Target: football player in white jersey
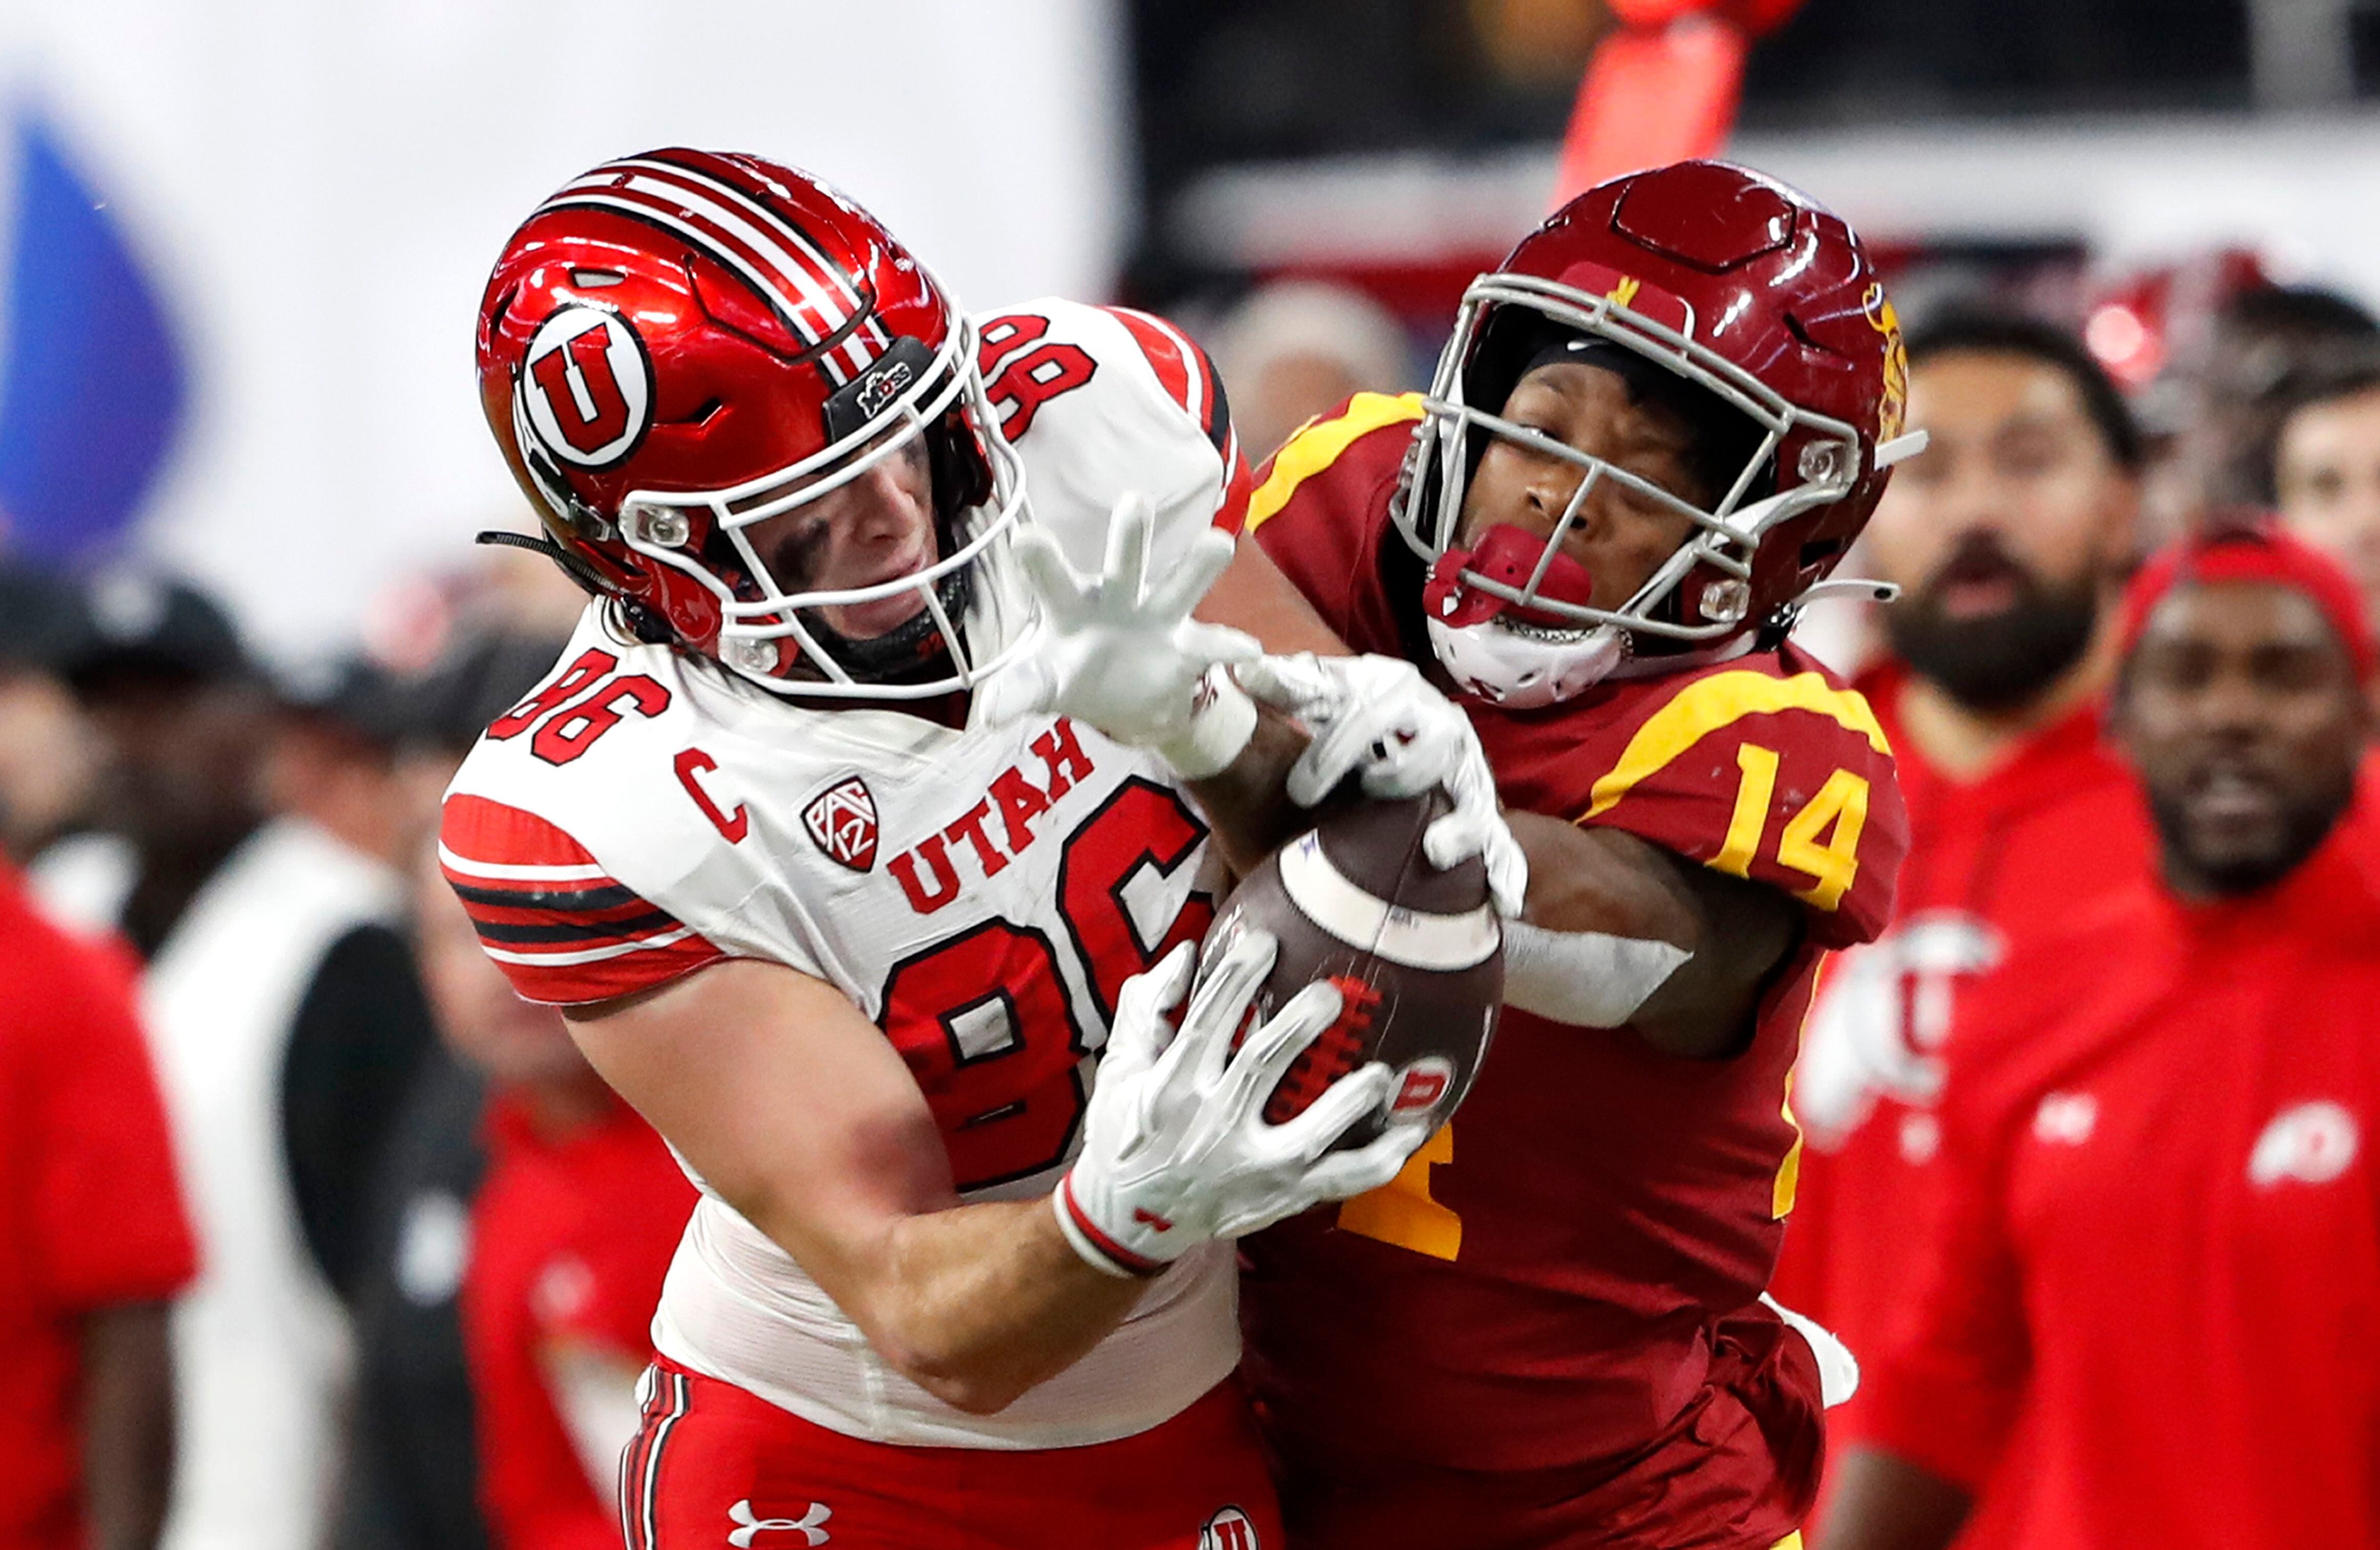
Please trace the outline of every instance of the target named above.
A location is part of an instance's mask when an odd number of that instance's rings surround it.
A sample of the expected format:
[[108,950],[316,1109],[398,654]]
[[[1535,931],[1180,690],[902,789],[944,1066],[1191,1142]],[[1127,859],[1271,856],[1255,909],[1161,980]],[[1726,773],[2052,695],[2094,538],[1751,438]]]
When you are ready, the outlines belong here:
[[[807,175],[749,157],[670,149],[601,165],[549,198],[510,240],[486,290],[477,345],[485,412],[561,563],[594,597],[554,675],[486,733],[447,796],[443,859],[489,951],[525,998],[561,1005],[594,1065],[668,1137],[703,1189],[658,1311],[641,1434],[624,1459],[621,1499],[629,1544],[1255,1546],[1279,1541],[1277,1514],[1238,1388],[1232,1239],[1312,1205],[1383,1184],[1423,1137],[1409,1124],[1349,1151],[1329,1146],[1386,1096],[1387,1072],[1367,1067],[1278,1128],[1257,1112],[1281,1071],[1341,1011],[1328,986],[1311,987],[1231,1048],[1271,948],[1260,936],[1233,947],[1181,1008],[1220,876],[1193,803],[1278,803],[1279,790],[1244,790],[1257,711],[1216,663],[1272,651],[1340,649],[1252,544],[1235,544],[1248,484],[1212,367],[1189,340],[1154,317],[1056,300],[970,319],[868,213]],[[1431,840],[1439,862],[1484,851],[1508,902],[1521,884],[1466,723],[1399,663],[1344,666],[1339,717],[1302,766],[1309,796],[1348,770],[1377,793],[1450,783],[1463,802]],[[1020,531],[1041,589],[1069,600],[1046,625],[1009,548]]]

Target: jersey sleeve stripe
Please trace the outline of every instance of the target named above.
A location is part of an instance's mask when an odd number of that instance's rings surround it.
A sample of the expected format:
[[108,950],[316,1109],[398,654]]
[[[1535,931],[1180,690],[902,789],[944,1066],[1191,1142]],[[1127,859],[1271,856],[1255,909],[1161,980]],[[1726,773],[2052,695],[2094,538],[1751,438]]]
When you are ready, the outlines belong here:
[[475,928],[483,944],[492,942],[526,947],[542,944],[612,942],[644,939],[654,934],[686,930],[682,924],[663,912],[650,910],[618,921],[585,922],[556,920],[535,922],[506,922],[472,915]]
[[1855,690],[1833,686],[1818,672],[1804,672],[1782,679],[1749,670],[1720,672],[1688,684],[1644,722],[1632,736],[1617,763],[1591,788],[1589,806],[1577,821],[1592,820],[1618,805],[1636,785],[1658,773],[1706,736],[1747,716],[1799,709],[1831,718],[1846,729],[1862,733],[1878,754],[1890,755],[1888,741],[1865,698]]
[[1226,399],[1220,379],[1205,351],[1167,321],[1126,307],[1105,307],[1132,334],[1166,392],[1195,419],[1219,452],[1230,456],[1231,426]]
[[480,797],[461,793],[448,798],[442,817],[441,866],[487,952],[524,999],[548,1004],[576,1004],[606,999],[663,983],[725,956],[712,942],[618,881],[567,833],[533,813]]
[[442,861],[479,878],[570,880],[605,876],[595,857],[562,829],[526,810],[476,795],[458,793],[449,796],[442,807],[441,835]]
[[532,909],[589,914],[632,904],[642,904],[641,899],[631,890],[606,878],[600,879],[605,886],[591,889],[563,890],[541,888],[507,889],[475,886],[454,880],[457,869],[448,866],[450,885],[467,905],[481,905],[495,909]]
[[1251,496],[1246,529],[1252,532],[1283,508],[1304,480],[1327,469],[1356,442],[1371,432],[1398,423],[1420,421],[1425,412],[1421,394],[1393,395],[1359,392],[1337,416],[1310,421],[1292,435],[1273,455],[1268,475]]
[[488,957],[501,963],[545,968],[569,967],[618,959],[629,954],[672,948],[686,942],[698,942],[706,961],[720,954],[683,926],[674,932],[601,946],[564,951],[525,953],[483,946]]
[[440,849],[440,863],[448,873],[492,881],[557,882],[608,881],[608,875],[597,864],[574,866],[528,866],[479,862],[461,857],[442,842]]

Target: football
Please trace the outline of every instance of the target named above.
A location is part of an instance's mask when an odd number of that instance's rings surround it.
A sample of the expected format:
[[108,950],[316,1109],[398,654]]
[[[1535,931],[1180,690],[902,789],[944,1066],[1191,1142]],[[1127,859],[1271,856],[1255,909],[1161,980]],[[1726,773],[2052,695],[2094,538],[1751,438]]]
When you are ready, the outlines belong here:
[[1278,956],[1252,1010],[1260,1020],[1314,980],[1330,980],[1343,995],[1343,1012],[1292,1064],[1267,1103],[1265,1119],[1279,1124],[1303,1111],[1330,1083],[1376,1059],[1388,1063],[1396,1079],[1386,1109],[1354,1125],[1338,1145],[1355,1146],[1379,1134],[1390,1116],[1443,1121],[1460,1103],[1493,1036],[1502,999],[1502,938],[1483,865],[1475,857],[1445,871],[1430,864],[1421,847],[1426,827],[1451,807],[1441,793],[1411,800],[1365,800],[1334,813],[1271,854],[1232,892],[1206,939],[1208,963],[1237,930],[1258,927],[1277,938]]

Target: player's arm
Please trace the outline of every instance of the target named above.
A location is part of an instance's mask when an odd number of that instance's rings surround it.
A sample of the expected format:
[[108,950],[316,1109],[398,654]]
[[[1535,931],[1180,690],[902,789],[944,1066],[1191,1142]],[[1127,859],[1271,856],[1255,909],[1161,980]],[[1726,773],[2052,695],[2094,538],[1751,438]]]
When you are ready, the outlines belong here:
[[1624,1023],[1659,1052],[1687,1058],[1721,1059],[1740,1052],[1749,1041],[1760,996],[1800,935],[1803,906],[1773,887],[1718,873],[1620,829],[1582,827],[1539,815],[1508,811],[1506,819],[1528,860],[1527,905],[1508,943],[1508,1000],[1567,1022],[1604,1027]]
[[157,1302],[113,1304],[84,1314],[79,1333],[82,1357],[82,1474],[94,1550],[151,1550],[161,1533],[174,1474],[175,1443],[174,1367],[168,1330],[170,1304]]
[[1825,1534],[1814,1543],[1819,1550],[1947,1550],[1966,1520],[1974,1500],[1970,1491],[1887,1450],[1865,1446],[1854,1447],[1842,1463]]
[[1250,533],[1238,534],[1232,561],[1193,612],[1198,620],[1242,631],[1257,639],[1270,656],[1289,656],[1303,652],[1335,657],[1351,655],[1350,648],[1321,617]]
[[1339,1012],[1338,994],[1324,985],[1303,992],[1232,1049],[1245,1011],[1273,961],[1270,940],[1251,932],[1212,964],[1174,1035],[1166,1014],[1189,987],[1191,954],[1186,945],[1124,988],[1086,1124],[1083,1151],[1053,1199],[968,1205],[959,1202],[946,1150],[921,1091],[881,1032],[832,985],[783,965],[730,959],[656,988],[568,1013],[575,1036],[596,1069],[653,1123],[720,1196],[793,1256],[895,1367],[950,1405],[976,1413],[993,1413],[1084,1356],[1124,1318],[1156,1273],[1195,1243],[1242,1235],[1291,1214],[1386,1183],[1421,1137],[1391,1133],[1354,1151],[1324,1155],[1342,1132],[1383,1099],[1390,1075],[1377,1064],[1341,1081],[1294,1121],[1264,1124],[1261,1106],[1292,1060]]
[[789,1253],[902,1373],[957,1409],[991,1413],[1087,1353],[1126,1315],[1148,1284],[1099,1274],[1071,1249],[1044,1201],[961,1205],[944,1147],[920,1089],[892,1046],[835,987],[783,965],[733,959],[643,994],[568,1012],[573,1035],[598,1072],[658,1129],[723,1200]]

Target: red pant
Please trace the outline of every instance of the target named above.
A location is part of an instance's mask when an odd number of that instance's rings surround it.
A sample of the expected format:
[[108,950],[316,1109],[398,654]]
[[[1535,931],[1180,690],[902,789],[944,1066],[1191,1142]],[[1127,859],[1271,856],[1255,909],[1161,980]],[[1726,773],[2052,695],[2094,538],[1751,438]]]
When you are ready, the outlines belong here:
[[1705,1390],[1662,1435],[1625,1459],[1569,1469],[1478,1472],[1384,1459],[1332,1459],[1323,1440],[1278,1436],[1291,1550],[1798,1550],[1798,1528],[1811,1503],[1822,1450],[1822,1412],[1816,1365],[1803,1341],[1774,1324],[1755,1322],[1718,1342]]
[[629,1550],[1280,1550],[1283,1540],[1276,1501],[1244,1397],[1235,1380],[1225,1381],[1172,1420],[1135,1436],[1096,1446],[1037,1451],[902,1447],[856,1439],[808,1423],[740,1389],[663,1362],[649,1374],[642,1427],[623,1459],[623,1519]]

